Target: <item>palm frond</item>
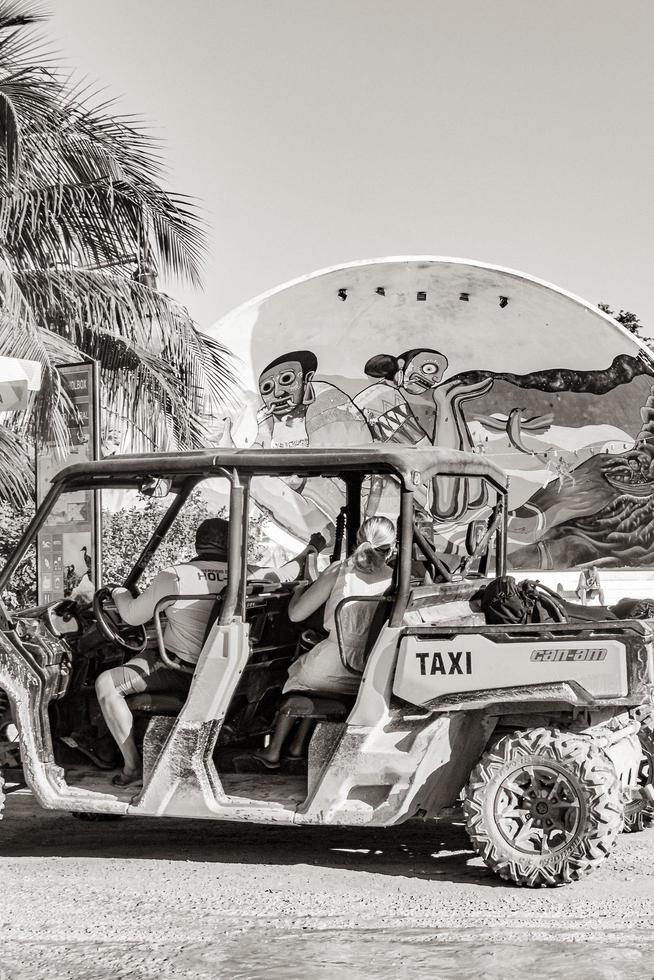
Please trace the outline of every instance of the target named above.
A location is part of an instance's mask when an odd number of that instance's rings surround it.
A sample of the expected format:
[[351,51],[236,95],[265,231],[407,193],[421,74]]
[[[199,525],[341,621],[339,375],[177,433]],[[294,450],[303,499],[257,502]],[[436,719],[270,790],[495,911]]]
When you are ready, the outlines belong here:
[[[112,101],[97,106],[91,93],[81,102],[52,70],[39,66],[19,63],[7,71],[0,52],[0,208],[8,212],[3,223],[11,228],[10,214],[30,209],[29,224],[38,240],[36,217],[50,227],[67,218],[68,225],[67,251],[78,253],[75,260],[85,262],[89,247],[83,248],[85,228],[93,215],[105,220],[91,229],[101,254],[112,249],[112,240],[124,233],[124,252],[138,252],[140,231],[145,224],[151,232],[150,246],[157,264],[167,277],[184,279],[197,286],[201,283],[202,258],[206,244],[203,224],[190,199],[164,191],[157,182],[162,170],[157,143],[143,127],[126,117],[111,115]],[[73,216],[66,204],[86,192],[85,206],[74,229],[69,226]],[[5,116],[5,138],[1,127]]]
[[[84,211],[80,214],[75,236],[68,238],[68,248],[82,253],[83,229],[94,214],[106,222],[92,229],[96,242],[102,229],[111,246],[112,230],[125,236],[124,251],[138,252],[139,234],[144,224],[151,230],[150,246],[157,264],[166,276],[184,279],[197,286],[201,283],[202,258],[206,244],[203,224],[190,199],[163,190],[152,177],[159,170],[150,137],[133,124],[106,118],[103,114],[73,106],[58,80],[49,71],[36,76],[30,72],[0,81],[0,94],[12,108],[16,125],[21,134],[22,158],[20,170],[20,191],[32,193],[16,198],[9,175],[10,147],[0,142],[0,159],[4,156],[6,192],[0,198],[0,206],[14,212],[37,202],[40,221],[71,220],[70,210],[64,205],[75,196],[86,194]],[[51,201],[57,206],[53,215],[47,206]],[[31,221],[36,235],[38,227]],[[11,225],[8,215],[4,224]]]
[[115,400],[114,410],[118,415],[143,414],[136,427],[146,429],[148,418],[160,436],[164,417],[167,444],[182,447],[202,445],[206,440],[203,417],[233,407],[234,367],[231,357],[220,343],[200,333],[186,311],[165,294],[119,274],[78,269],[24,270],[17,278],[38,320],[48,324],[50,330],[98,361],[101,368],[107,405]]
[[2,50],[1,45],[6,42],[3,36],[9,30],[13,31],[17,28],[23,28],[45,20],[47,16],[43,8],[32,2],[26,3],[17,2],[17,0],[1,0],[0,5],[0,56],[2,56]]
[[6,501],[15,507],[21,507],[28,503],[32,496],[34,488],[33,460],[28,449],[29,444],[22,434],[13,430],[10,426],[11,421],[6,414],[0,416],[2,423],[0,427],[0,500]]
[[[39,432],[65,450],[68,440],[66,417],[72,406],[58,376],[57,365],[87,356],[99,361],[107,422],[130,449],[198,446],[206,440],[205,419],[233,408],[234,366],[222,344],[200,333],[185,309],[165,294],[137,279],[151,263],[168,279],[181,278],[199,286],[206,243],[203,224],[193,200],[164,190],[161,145],[138,119],[117,113],[115,104],[87,85],[69,83],[44,52],[44,42],[31,30],[43,17],[33,4],[0,0],[0,352],[41,362],[43,386],[32,407]],[[14,433],[27,434],[29,413],[13,419]],[[11,489],[0,484],[0,498]]]
[[188,224],[193,221],[193,211],[149,188],[147,194],[124,183],[103,178],[88,183],[46,185],[14,192],[0,197],[0,245],[18,266],[31,267],[62,263],[71,265],[100,266],[130,262],[135,266],[142,251],[144,224],[152,226],[158,246],[158,254],[165,270],[185,268],[190,279],[196,279],[201,261],[201,253],[193,235],[188,232]]
[[[37,397],[33,399],[36,423],[45,438],[52,439],[66,446],[68,438],[65,415],[70,403],[61,388],[54,358],[58,349],[66,358],[71,353],[71,342],[57,345],[54,337],[40,327],[31,304],[24,294],[10,266],[0,256],[0,354],[39,362],[42,368],[41,389]],[[29,425],[30,413],[22,413],[23,427]]]
[[20,154],[19,125],[16,110],[11,100],[6,93],[0,91],[0,140],[4,148],[4,154],[6,162],[7,183],[12,184],[16,177],[18,171]]

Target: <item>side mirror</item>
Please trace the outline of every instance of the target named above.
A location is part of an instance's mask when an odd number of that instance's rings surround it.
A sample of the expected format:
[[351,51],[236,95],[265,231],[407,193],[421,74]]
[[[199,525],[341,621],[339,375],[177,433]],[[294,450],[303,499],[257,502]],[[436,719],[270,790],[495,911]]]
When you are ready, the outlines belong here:
[[467,529],[465,543],[466,551],[469,556],[474,556],[478,545],[485,535],[488,525],[487,521],[478,519],[470,522]]
[[161,499],[167,496],[170,492],[172,482],[169,478],[159,477],[149,477],[143,483],[140,488],[141,494],[146,497]]

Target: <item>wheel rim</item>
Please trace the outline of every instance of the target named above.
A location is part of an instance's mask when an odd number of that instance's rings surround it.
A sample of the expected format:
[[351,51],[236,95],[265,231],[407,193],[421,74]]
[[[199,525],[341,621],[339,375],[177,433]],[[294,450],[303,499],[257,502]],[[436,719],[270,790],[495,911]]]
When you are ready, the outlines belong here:
[[523,765],[507,774],[499,785],[494,801],[493,810],[494,818],[499,831],[510,846],[516,850],[532,856],[561,851],[574,839],[581,819],[582,800],[570,777],[563,771],[544,764]]

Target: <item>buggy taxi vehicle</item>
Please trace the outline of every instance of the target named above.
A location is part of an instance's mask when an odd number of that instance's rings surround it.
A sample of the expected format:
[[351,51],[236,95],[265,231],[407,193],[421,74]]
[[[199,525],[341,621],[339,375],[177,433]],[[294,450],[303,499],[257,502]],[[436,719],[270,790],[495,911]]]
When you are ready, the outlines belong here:
[[[654,628],[651,620],[616,620],[608,610],[571,607],[549,622],[487,623],[480,606],[489,584],[506,576],[507,477],[483,456],[445,450],[396,447],[337,450],[206,450],[187,453],[116,457],[70,466],[54,477],[50,491],[0,576],[3,589],[62,494],[87,490],[151,490],[159,481],[169,493],[170,503],[123,584],[133,590],[192,492],[207,480],[222,479],[229,488],[229,556],[226,588],[213,602],[203,647],[187,698],[165,692],[132,696],[130,707],[140,727],[144,770],[143,789],[114,787],[109,774],[92,765],[72,765],[65,746],[72,733],[98,735],[100,714],[93,686],[97,675],[153,641],[168,666],[159,613],[155,613],[155,640],[111,614],[109,590],[99,589],[91,604],[65,599],[40,607],[3,612],[0,627],[0,686],[7,710],[0,717],[0,756],[10,757],[10,732],[18,740],[25,780],[42,807],[92,815],[150,815],[286,824],[386,827],[411,819],[434,819],[463,795],[464,820],[473,847],[492,871],[524,886],[570,883],[598,866],[609,854],[627,818],[636,823],[652,797],[647,764],[651,752]],[[311,641],[304,624],[291,624],[285,613],[294,583],[252,580],[247,563],[248,512],[269,479],[305,498],[316,481],[324,481],[336,503],[334,560],[353,552],[357,529],[374,492],[395,500],[398,544],[391,588],[383,596],[343,599],[336,613],[337,634],[346,602],[373,603],[365,660],[356,697],[280,694],[291,662]],[[489,501],[483,516],[459,532],[460,552],[437,549],[425,528],[425,486],[448,479],[484,481]],[[315,722],[305,766],[271,772],[238,772],[233,760],[238,750],[262,748],[279,712]]]

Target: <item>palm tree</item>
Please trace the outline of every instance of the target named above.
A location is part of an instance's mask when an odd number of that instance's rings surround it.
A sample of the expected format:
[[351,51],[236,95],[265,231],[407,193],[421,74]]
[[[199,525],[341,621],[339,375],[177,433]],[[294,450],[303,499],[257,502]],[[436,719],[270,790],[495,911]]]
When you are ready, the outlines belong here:
[[100,362],[106,425],[120,433],[123,449],[186,447],[201,444],[205,434],[202,419],[229,400],[233,375],[228,353],[217,341],[199,332],[185,309],[156,287],[157,275],[200,285],[205,234],[192,202],[162,189],[163,171],[158,145],[133,118],[116,115],[113,105],[66,81],[42,54],[42,44],[33,27],[43,17],[30,3],[0,1],[0,354],[39,360],[43,366],[43,385],[29,412],[0,427],[0,497],[15,499],[26,493],[24,446],[30,420],[63,450],[67,443],[65,412],[68,402],[55,365],[87,355]]

